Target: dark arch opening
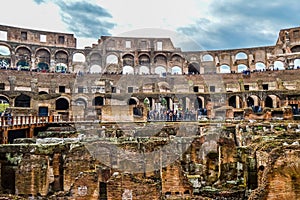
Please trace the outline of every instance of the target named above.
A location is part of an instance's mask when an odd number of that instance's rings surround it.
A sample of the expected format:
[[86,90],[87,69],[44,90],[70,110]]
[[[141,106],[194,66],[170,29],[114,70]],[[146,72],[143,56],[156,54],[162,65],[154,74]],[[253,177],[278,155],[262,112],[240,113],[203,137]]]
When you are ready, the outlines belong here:
[[137,101],[135,99],[131,98],[130,98],[128,102],[128,105],[137,105]]
[[254,99],[252,97],[248,97],[247,100],[247,107],[253,107],[254,105]]
[[5,97],[4,96],[0,96],[0,103],[4,104],[3,103],[9,104],[9,100]]
[[237,107],[236,102],[236,96],[233,96],[229,98],[229,106],[233,106],[231,107],[236,108]]
[[68,110],[69,108],[69,103],[66,99],[62,98],[58,99],[56,101],[56,110]]
[[94,98],[92,104],[94,106],[103,106],[104,105],[104,101],[103,97],[99,96],[98,96]]
[[298,52],[300,52],[300,45],[298,45],[293,47],[292,46],[291,50],[293,53]]
[[272,98],[268,96],[265,101],[265,107],[273,108],[273,99]]
[[30,102],[31,98],[29,96],[22,94],[20,95],[17,97],[16,96],[15,103],[15,107],[30,107]]
[[49,94],[45,91],[40,91],[39,94],[40,95],[45,94]]
[[264,171],[265,167],[262,165],[260,165],[259,168],[260,171]]
[[192,63],[188,65],[188,74],[200,74],[200,67],[198,63]]
[[196,110],[199,109],[203,108],[203,103],[201,98],[196,98],[195,100],[194,107]]

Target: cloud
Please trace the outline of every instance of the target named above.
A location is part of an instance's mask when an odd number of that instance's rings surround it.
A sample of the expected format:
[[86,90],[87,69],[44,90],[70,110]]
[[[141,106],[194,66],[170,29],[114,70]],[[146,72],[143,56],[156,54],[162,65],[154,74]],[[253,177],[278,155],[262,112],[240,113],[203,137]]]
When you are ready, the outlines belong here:
[[46,0],[34,0],[35,3],[39,4],[46,3],[48,1]]
[[34,0],[35,3],[39,5],[45,3],[45,4],[52,3],[56,4],[59,7],[60,11],[61,20],[66,24],[68,30],[75,34],[76,37],[93,38],[97,39],[102,35],[111,35],[110,30],[114,28],[116,24],[110,21],[112,19],[112,15],[105,9],[99,5],[91,2],[85,1],[71,1],[65,0],[67,1],[51,0]]
[[213,0],[208,8],[209,15],[203,19],[197,19],[195,23],[180,27],[176,30],[182,33],[188,35],[208,49],[219,49],[238,48],[274,45],[277,39],[279,30],[284,28],[297,26],[300,15],[298,11],[297,0],[292,0],[288,3],[280,0],[273,0],[272,2],[255,0],[250,1],[234,0],[230,1],[220,0]]
[[77,2],[71,2],[65,3],[67,2],[56,1],[61,10],[61,14],[63,22],[67,25],[69,30],[75,33],[75,35],[79,37],[94,38],[99,38],[100,35],[110,35],[110,30],[116,25],[108,20],[113,17],[109,12],[102,7],[98,5],[83,1]]

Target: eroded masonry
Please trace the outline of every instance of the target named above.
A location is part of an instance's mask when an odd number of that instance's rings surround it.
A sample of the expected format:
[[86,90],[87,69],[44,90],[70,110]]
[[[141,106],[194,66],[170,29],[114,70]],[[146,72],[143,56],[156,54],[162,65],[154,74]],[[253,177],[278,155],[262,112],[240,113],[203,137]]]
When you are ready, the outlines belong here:
[[185,52],[174,46],[170,38],[139,38],[102,36],[97,43],[83,49],[76,48],[76,39],[72,34],[49,32],[0,25],[0,110],[1,114],[0,127],[0,167],[1,197],[8,199],[98,199],[102,200],[161,199],[300,199],[300,123],[299,119],[300,93],[300,40],[299,27],[280,30],[276,44],[271,46],[236,49]]

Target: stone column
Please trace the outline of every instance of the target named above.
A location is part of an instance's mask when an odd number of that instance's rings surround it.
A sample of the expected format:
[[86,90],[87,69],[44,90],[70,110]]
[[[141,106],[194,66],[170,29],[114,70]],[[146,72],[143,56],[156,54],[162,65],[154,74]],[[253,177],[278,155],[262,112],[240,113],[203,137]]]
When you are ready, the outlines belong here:
[[55,81],[51,81],[50,84],[49,93],[52,94],[56,92],[56,82]]
[[31,83],[31,91],[35,93],[38,93],[38,89],[37,85],[38,81],[35,77],[34,79],[32,79],[30,83]]
[[31,55],[31,69],[30,67],[31,70],[36,68],[35,64],[35,60],[36,60],[34,56],[35,55]]
[[14,76],[10,76],[9,75],[8,80],[10,84],[10,91],[14,91],[15,89],[15,83],[16,77]]

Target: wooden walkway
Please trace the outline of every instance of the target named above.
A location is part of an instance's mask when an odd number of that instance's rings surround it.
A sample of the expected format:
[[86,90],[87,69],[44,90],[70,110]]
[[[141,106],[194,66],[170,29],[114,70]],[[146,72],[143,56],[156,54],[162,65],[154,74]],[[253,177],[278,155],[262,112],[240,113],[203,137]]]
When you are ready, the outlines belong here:
[[54,123],[65,123],[65,122],[61,117],[57,116],[46,116],[48,117],[40,116],[10,116],[12,117],[7,116],[3,116],[1,117],[0,118],[0,131],[1,135],[0,136],[2,141],[0,143],[4,144],[8,144],[9,133],[10,134],[12,134],[11,131],[15,131],[22,130],[25,132],[26,138],[31,138],[34,136],[34,132],[35,128],[40,128],[45,127],[49,124]]

